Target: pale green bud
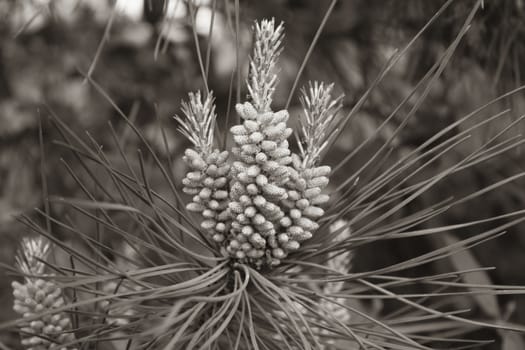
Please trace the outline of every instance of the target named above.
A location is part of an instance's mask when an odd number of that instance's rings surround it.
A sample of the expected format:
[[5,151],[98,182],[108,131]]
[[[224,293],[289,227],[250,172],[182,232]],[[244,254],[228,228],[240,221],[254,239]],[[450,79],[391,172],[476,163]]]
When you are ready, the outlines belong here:
[[294,240],[291,240],[289,241],[282,246],[285,248],[285,249],[293,251],[299,249],[300,245],[299,242],[298,242]]
[[259,153],[260,149],[259,147],[252,143],[250,143],[248,144],[242,145],[241,148],[242,152],[249,155],[254,155],[258,153]]
[[307,181],[307,186],[310,188],[316,187],[323,188],[327,186],[329,181],[328,177],[324,176],[318,176],[320,177],[315,177]]
[[260,152],[255,156],[255,160],[258,164],[262,164],[268,161],[268,156],[264,153]]
[[250,144],[251,141],[250,140],[248,135],[234,135],[233,138],[237,145],[243,145]]
[[316,222],[312,221],[312,220],[305,217],[302,217],[297,220],[297,224],[306,230],[311,231],[315,231],[319,226]]
[[325,203],[329,201],[329,196],[325,194],[321,194],[315,197],[311,198],[311,204],[316,205],[320,205]]
[[264,140],[264,135],[261,133],[256,131],[256,132],[251,133],[249,137],[250,141],[254,143],[258,143]]
[[310,188],[304,191],[304,197],[308,199],[316,197],[320,195],[321,193],[321,189],[317,187],[313,188]]
[[260,123],[266,125],[272,123],[273,125],[274,117],[274,113],[272,112],[265,112],[258,115],[257,118]]
[[248,133],[252,133],[259,130],[259,124],[257,121],[251,120],[245,120],[243,124],[245,129]]
[[231,133],[236,136],[247,135],[250,133],[244,125],[236,125],[232,127],[231,126],[230,131]]
[[288,111],[286,110],[281,110],[276,112],[275,112],[273,116],[273,122],[277,124],[278,123],[285,123],[288,121],[289,115]]
[[269,140],[265,140],[261,142],[261,149],[266,152],[270,152],[275,150],[277,147],[278,146],[276,142]]
[[272,255],[278,259],[281,259],[286,257],[286,254],[283,249],[279,248],[277,248],[272,250]]
[[324,211],[322,208],[313,206],[310,206],[303,210],[303,214],[312,218],[318,218],[324,215]]
[[302,198],[296,201],[296,205],[298,209],[303,210],[307,208],[310,204],[309,200],[305,198]]

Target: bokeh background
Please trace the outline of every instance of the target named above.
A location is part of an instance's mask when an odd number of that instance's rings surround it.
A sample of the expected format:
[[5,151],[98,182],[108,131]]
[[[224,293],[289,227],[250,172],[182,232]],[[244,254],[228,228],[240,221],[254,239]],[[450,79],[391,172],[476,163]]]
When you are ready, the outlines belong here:
[[[179,177],[185,169],[179,159],[186,145],[173,118],[188,92],[204,88],[195,42],[196,37],[208,74],[208,84],[216,96],[220,127],[224,130],[230,101],[246,96],[247,90],[236,88],[239,81],[244,82],[251,41],[250,29],[254,19],[272,17],[285,23],[286,35],[274,108],[284,108],[301,64],[331,1],[301,0],[234,1],[196,1],[192,7],[182,0],[0,0],[0,262],[12,266],[19,239],[31,232],[15,218],[21,214],[32,215],[33,209],[44,207],[40,166],[44,164],[49,193],[70,197],[78,194],[78,187],[68,174],[61,160],[71,158],[70,154],[52,142],[60,136],[47,118],[50,109],[77,132],[88,131],[102,146],[111,148],[108,121],[121,133],[128,152],[135,153],[139,142],[133,133],[124,131],[125,125],[113,106],[84,78],[89,75],[136,124],[160,153],[169,153],[175,161],[173,170]],[[445,72],[434,85],[423,105],[395,139],[394,158],[412,150],[444,127],[504,92],[521,86],[525,68],[525,5],[522,0],[485,1]],[[345,94],[344,109],[349,110],[370,85],[393,52],[407,43],[441,7],[444,1],[346,0],[337,3],[299,81],[299,87],[311,79],[335,83],[337,92]],[[348,126],[330,154],[329,162],[335,163],[371,134],[414,86],[453,41],[475,2],[455,1],[424,33],[372,94],[359,113]],[[498,284],[525,284],[525,226],[518,225],[496,240],[477,247],[449,264],[473,263],[498,268],[483,276]],[[525,154],[518,148],[429,190],[404,210],[408,213],[447,196],[461,196],[525,170]],[[498,215],[525,207],[525,186],[519,180],[491,193],[483,199],[455,207],[432,224],[444,225]],[[418,251],[444,245],[439,238],[424,238],[408,245],[402,240],[359,251],[354,261],[355,268],[381,266],[402,260]],[[471,152],[497,131],[487,126],[427,171],[437,171]],[[525,324],[525,297],[501,296],[496,301],[503,318]],[[10,279],[0,266],[0,322],[13,318]],[[513,110],[499,123],[507,123],[525,113],[525,94],[518,94],[493,106],[492,113],[508,108]],[[401,112],[369,148],[356,162],[365,161],[377,145],[390,137],[405,115]],[[500,337],[493,349],[506,345],[506,350],[522,349],[520,337]],[[465,305],[488,317],[495,316],[482,305],[487,300],[478,300]],[[17,337],[11,333],[0,333],[0,342],[17,347]],[[291,97],[290,112],[293,121],[301,109],[295,95]],[[45,160],[41,155],[38,136],[39,122],[43,126]],[[166,151],[159,130],[159,123],[163,125],[170,146]],[[63,208],[53,206],[53,214],[64,218]],[[511,132],[522,133],[522,125],[518,124]],[[416,100],[415,95],[404,109],[408,110]],[[62,238],[75,244],[74,236]],[[467,230],[459,234],[460,238],[472,233]]]

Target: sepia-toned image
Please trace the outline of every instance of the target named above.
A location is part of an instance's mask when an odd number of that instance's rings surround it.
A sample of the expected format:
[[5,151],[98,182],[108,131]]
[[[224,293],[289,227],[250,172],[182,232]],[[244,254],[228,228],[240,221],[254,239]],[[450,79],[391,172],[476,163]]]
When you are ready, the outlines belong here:
[[525,349],[525,4],[523,0],[53,0],[0,0],[0,350],[520,350]]

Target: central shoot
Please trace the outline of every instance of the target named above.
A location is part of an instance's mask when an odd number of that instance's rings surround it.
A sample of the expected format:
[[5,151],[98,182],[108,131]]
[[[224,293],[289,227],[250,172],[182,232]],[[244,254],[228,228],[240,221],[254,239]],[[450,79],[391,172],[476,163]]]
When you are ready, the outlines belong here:
[[318,165],[322,153],[337,131],[334,127],[337,113],[341,107],[341,98],[332,99],[333,86],[313,83],[307,91],[303,89],[301,100],[304,111],[300,121],[301,129],[298,137],[300,154],[291,153],[288,140],[294,131],[288,126],[289,112],[285,110],[275,112],[270,109],[277,82],[276,63],[281,50],[283,31],[282,24],[276,27],[273,20],[264,20],[255,24],[254,48],[250,61],[250,69],[247,84],[250,102],[236,104],[236,110],[241,119],[241,124],[233,126],[230,130],[235,144],[230,151],[222,151],[214,147],[214,136],[216,117],[213,95],[211,91],[203,101],[200,92],[189,95],[189,101],[183,104],[184,118],[177,117],[181,132],[192,142],[193,147],[186,150],[184,159],[191,169],[183,180],[184,192],[193,196],[191,203],[187,204],[187,209],[200,214],[202,227],[211,239],[221,246],[221,252],[239,263],[247,263],[257,268],[277,266],[291,253],[300,249],[301,243],[311,238],[319,226],[318,220],[325,214],[321,206],[329,200],[329,196],[322,193],[329,181],[330,167]]

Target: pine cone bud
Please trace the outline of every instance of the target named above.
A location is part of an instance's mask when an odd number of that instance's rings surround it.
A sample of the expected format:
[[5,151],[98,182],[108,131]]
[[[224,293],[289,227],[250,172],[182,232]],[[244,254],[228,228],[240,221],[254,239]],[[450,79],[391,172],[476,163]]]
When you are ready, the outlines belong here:
[[226,176],[230,170],[230,166],[227,162],[228,156],[228,152],[221,152],[216,150],[204,156],[199,154],[194,149],[186,149],[184,161],[185,160],[192,169],[183,180],[184,188],[184,192],[190,194],[197,194],[191,203],[186,206],[189,211],[200,213],[206,219],[201,222],[201,227],[209,233],[213,240],[219,243],[224,241],[224,236],[221,232],[227,231],[224,227],[220,233],[216,228],[219,223],[223,224],[218,227],[229,226],[229,213],[228,208],[229,202],[228,193],[228,181]]
[[[51,312],[66,305],[62,291],[55,282],[44,278],[45,265],[42,261],[47,257],[50,245],[43,237],[36,238],[24,238],[16,260],[18,268],[27,275],[22,283],[16,281],[12,282],[14,301],[13,309],[24,318],[35,318],[21,325],[22,345],[28,349],[50,349],[74,341],[75,337],[71,330],[71,321],[68,314],[64,312]],[[68,345],[67,349],[77,349]]]

